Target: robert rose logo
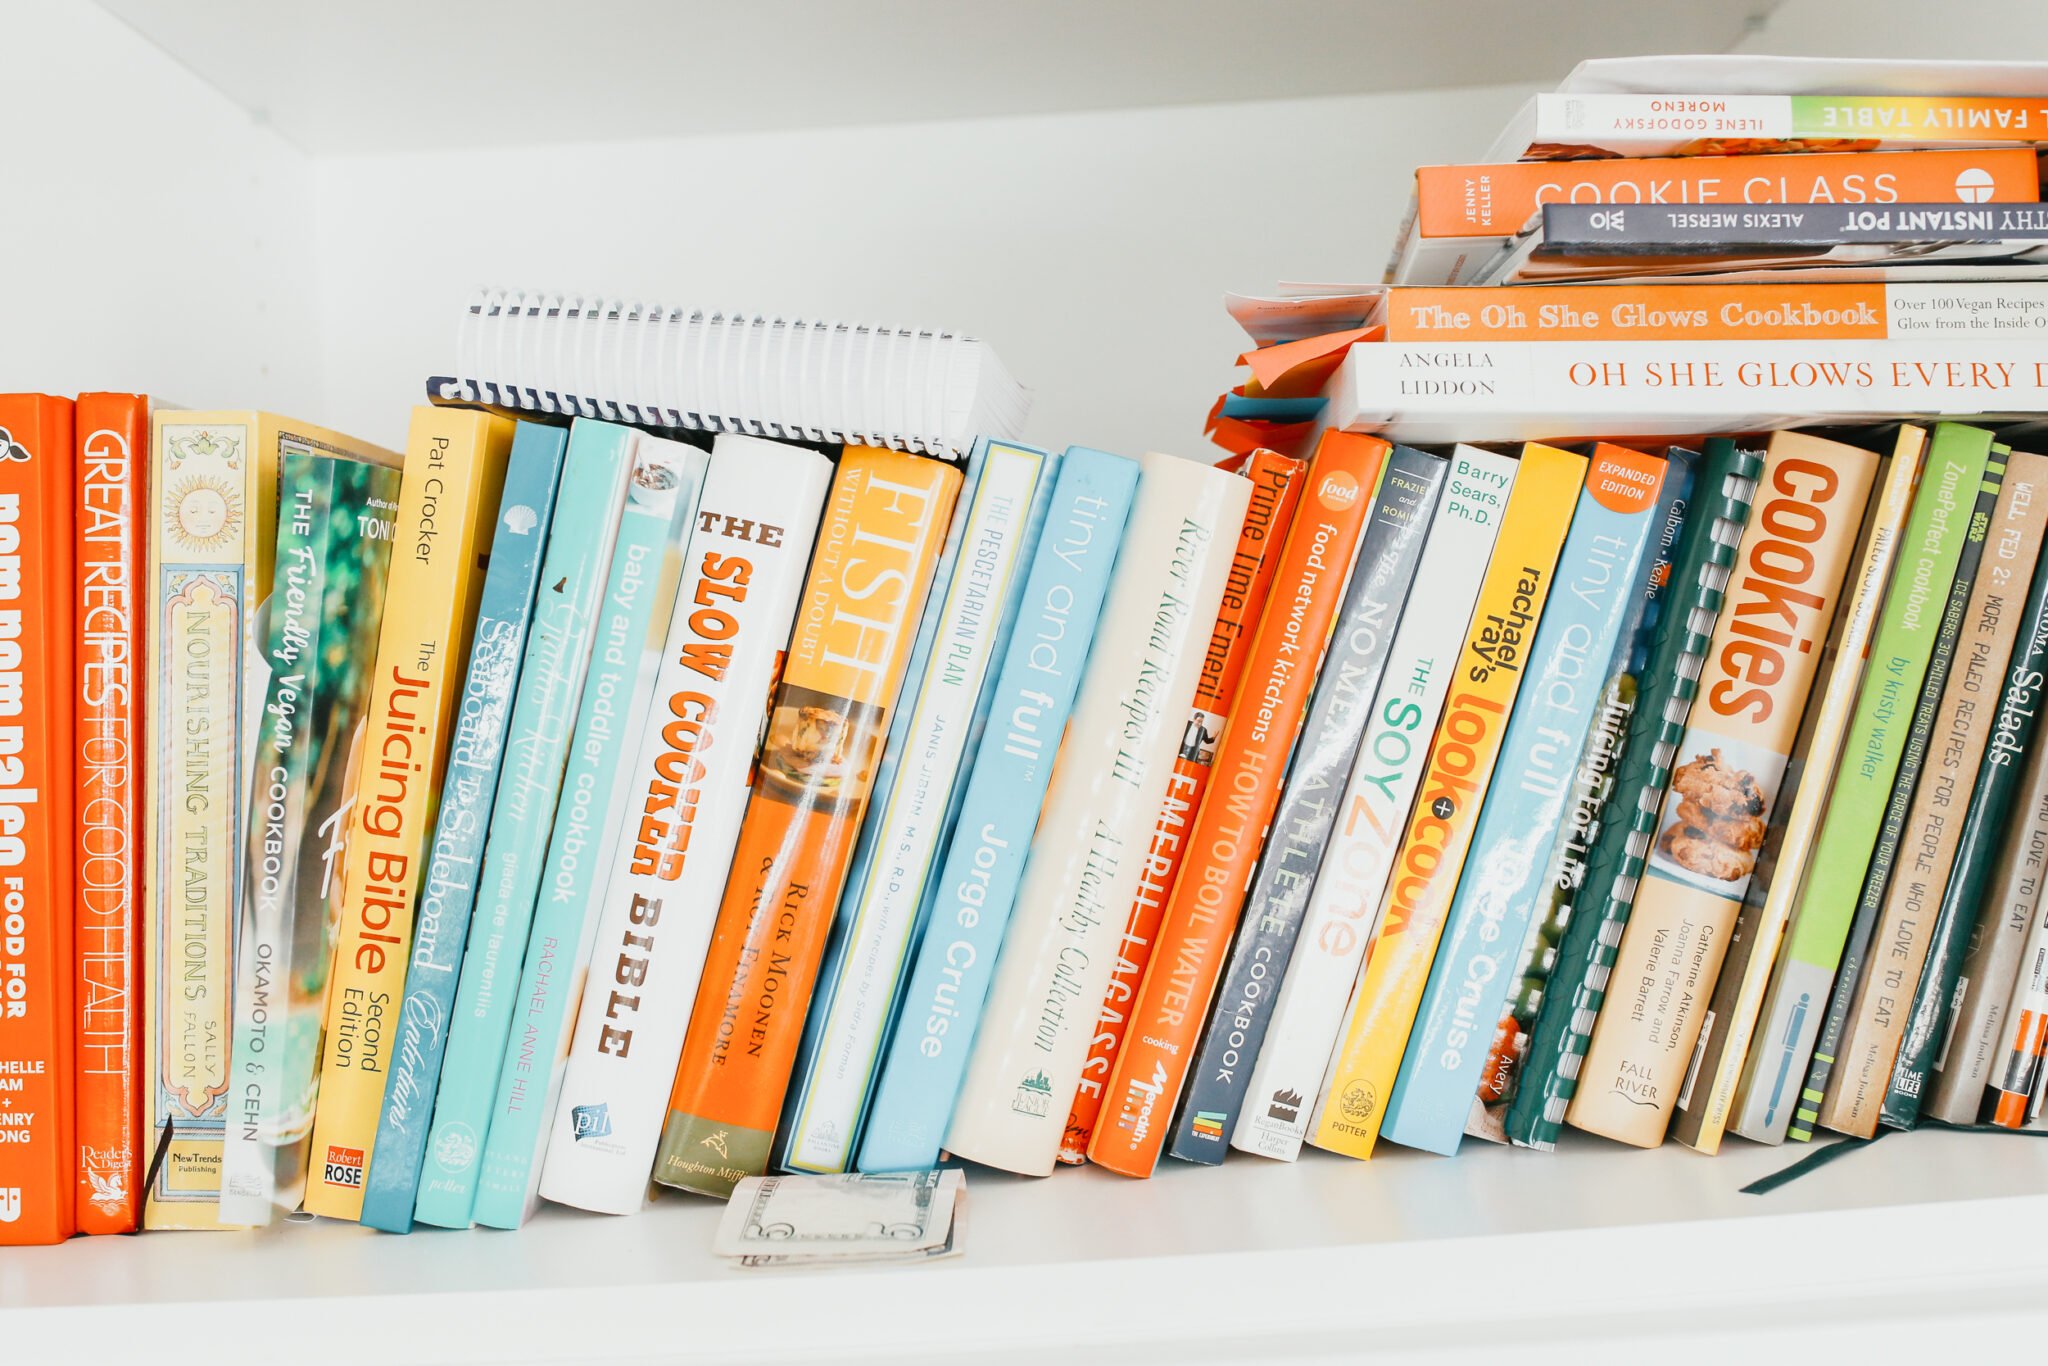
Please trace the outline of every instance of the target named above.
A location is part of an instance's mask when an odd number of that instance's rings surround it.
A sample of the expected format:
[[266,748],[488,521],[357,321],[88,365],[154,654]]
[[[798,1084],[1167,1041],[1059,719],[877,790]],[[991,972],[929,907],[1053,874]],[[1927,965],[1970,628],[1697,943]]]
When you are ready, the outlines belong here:
[[365,1157],[363,1150],[330,1145],[323,1166],[322,1180],[326,1184],[361,1190],[364,1183]]

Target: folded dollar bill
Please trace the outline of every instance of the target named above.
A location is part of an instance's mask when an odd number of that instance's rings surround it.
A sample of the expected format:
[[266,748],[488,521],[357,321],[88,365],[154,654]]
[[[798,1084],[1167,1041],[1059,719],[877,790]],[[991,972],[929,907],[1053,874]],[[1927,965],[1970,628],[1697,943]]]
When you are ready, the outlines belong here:
[[748,1177],[736,1187],[714,1240],[714,1251],[748,1266],[799,1265],[930,1259],[959,1251],[957,1232],[964,1203],[964,1173],[956,1169],[906,1173]]

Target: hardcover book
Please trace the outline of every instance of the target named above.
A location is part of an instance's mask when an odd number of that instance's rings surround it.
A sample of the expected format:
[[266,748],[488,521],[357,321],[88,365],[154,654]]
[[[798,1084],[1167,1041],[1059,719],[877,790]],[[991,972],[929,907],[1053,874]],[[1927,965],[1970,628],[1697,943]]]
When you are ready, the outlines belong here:
[[1527,668],[1535,636],[1555,581],[1556,566],[1588,469],[1587,457],[1534,443],[1524,447],[1491,560],[1454,670],[1419,792],[1391,871],[1377,939],[1364,967],[1343,1034],[1336,1044],[1313,1138],[1315,1146],[1363,1159],[1372,1154],[1448,910]]
[[433,799],[440,786],[458,688],[491,546],[514,423],[474,411],[417,408],[409,434],[384,612],[369,692],[362,764],[341,873],[341,914],[328,999],[304,1208],[310,1213],[357,1219],[389,1072]]
[[1472,1098],[1464,1133],[1506,1144],[1505,1113],[1519,1086],[1529,1040],[1560,946],[1585,883],[1588,856],[1607,820],[1626,817],[1612,802],[1619,754],[1643,687],[1648,660],[1667,601],[1673,563],[1695,500],[1694,483],[1699,454],[1679,446],[1665,450],[1665,473],[1657,504],[1652,513],[1652,538],[1641,561],[1617,636],[1613,667],[1601,691],[1591,727],[1576,764],[1562,824],[1550,853],[1534,914],[1516,958],[1483,1062],[1477,1094]]
[[632,467],[634,432],[621,426],[581,419],[572,424],[561,478],[491,816],[414,1203],[413,1218],[440,1227],[466,1228],[472,1223],[478,1167],[514,1007],[514,1000],[575,723]]
[[[1890,1127],[1911,1128],[1918,1122],[1929,1075],[1940,1052],[1950,1046],[1949,1029],[1964,941],[1988,900],[2003,832],[2010,826],[2027,755],[2038,743],[2044,672],[2048,670],[2048,573],[2029,565],[2034,583],[2016,626],[2018,643],[2010,656],[1977,781],[1958,835],[1951,873],[1941,898],[1880,1111],[1880,1121]],[[2037,486],[2044,466],[2039,457],[2014,454],[2008,462],[2007,489],[2017,480]],[[2027,550],[2038,551],[2041,529],[2032,527],[2023,532]],[[2003,609],[2009,613],[2017,598],[2010,598]],[[1985,555],[1988,561],[1996,551],[1996,541]]]
[[1762,458],[1724,438],[1708,441],[1698,481],[1700,495],[1673,568],[1671,602],[1662,618],[1617,764],[1612,808],[1586,857],[1585,886],[1593,890],[1589,902],[1567,925],[1529,1036],[1522,1075],[1503,1120],[1510,1142],[1543,1150],[1553,1147],[1564,1120],[1644,868],[1657,834],[1672,764],[1683,734],[1762,467]]
[[77,529],[73,516],[76,485],[73,400],[37,394],[0,395],[0,1000],[0,1245],[57,1244],[78,1230],[79,1158],[75,1121],[77,1020],[74,1013],[74,761],[74,594],[71,561]]
[[[1934,1059],[1931,1092],[1923,1107],[1925,1116],[1954,1126],[1977,1123],[2000,1057],[1997,1050],[2005,1040],[2006,1014],[2019,974],[2031,924],[2040,906],[2044,872],[2048,872],[2048,745],[2037,741],[2027,754],[2019,793],[1997,854],[1996,884],[1982,906],[1961,974],[1950,1032]],[[2036,589],[2042,583],[2042,570],[2037,568]]]
[[146,757],[144,1073],[154,1175],[144,1196],[144,1228],[219,1228],[218,1201],[234,1028],[232,996],[250,767],[259,696],[251,685],[262,677],[258,598],[273,583],[279,462],[286,453],[322,454],[395,468],[398,455],[326,430],[259,412],[158,412],[152,416],[152,467],[147,478],[149,546],[146,709],[150,751]]
[[1974,497],[1962,496],[1958,552],[1951,571],[1943,573],[1932,600],[1935,621],[1926,669],[1916,694],[1905,694],[1913,705],[1872,850],[1847,931],[1835,977],[1788,1136],[1801,1142],[1810,1139],[1832,1087],[1836,1057],[1850,1026],[1888,887],[1905,837],[1906,822],[1962,630],[1964,610],[1984,546],[1984,536],[2003,471],[2005,448],[1994,445],[1980,471]]
[[222,1139],[220,1214],[224,1222],[247,1226],[271,1223],[274,1208],[296,1209],[303,1195],[309,1132],[317,1095],[319,1045],[333,945],[329,912],[334,852],[320,831],[334,813],[334,791],[349,789],[382,608],[400,481],[400,471],[369,462],[292,452],[282,458],[275,578],[267,594],[265,655],[250,692],[260,698],[238,938],[230,1093],[237,1099]]
[[708,462],[705,451],[641,432],[634,437],[631,472],[569,754],[548,849],[477,1177],[474,1218],[486,1226],[516,1230],[536,1204],[545,1151],[596,928],[595,902],[601,897],[625,824],[631,775],[627,747],[646,723]]
[[1335,432],[1324,437],[1307,471],[1304,492],[1278,558],[1271,595],[1250,642],[1240,702],[1223,727],[1213,767],[1216,778],[1190,826],[1187,856],[1160,925],[1156,954],[1129,1011],[1133,1025],[1107,1087],[1108,1123],[1098,1125],[1088,1151],[1091,1161],[1127,1176],[1148,1177],[1173,1130],[1171,1121],[1189,1078],[1232,935],[1269,828],[1316,676],[1373,508],[1388,445]]
[[138,594],[146,580],[145,495],[149,429],[148,399],[136,394],[86,393],[75,402],[76,555],[74,755],[78,833],[75,864],[77,1228],[87,1234],[127,1233],[139,1228],[143,1179],[142,1064],[143,677],[145,616]]
[[[1827,1126],[1865,1139],[1874,1135],[1920,979],[1941,923],[1936,912],[1946,905],[1966,816],[1990,742],[2016,724],[2001,704],[2023,604],[2048,519],[2048,460],[2024,454],[2007,456],[1960,619],[1957,641],[1928,739],[1858,996],[1836,1056],[1836,1100],[1822,1111]],[[2009,807],[2009,784],[2000,782],[2001,803]],[[2023,689],[2019,706],[2031,707],[2031,689]]]
[[1899,430],[1878,494],[1871,499],[1847,597],[1825,650],[1817,684],[1784,780],[1793,797],[1768,836],[1758,864],[1765,875],[1751,878],[1709,1010],[1716,1027],[1703,1033],[1697,1081],[1675,1110],[1671,1137],[1706,1154],[1718,1151],[1745,1072],[1749,1071],[1760,1009],[1807,871],[1843,747],[1876,619],[1925,455],[1925,431],[1907,425]]
[[1795,432],[1771,437],[1751,523],[1745,532],[1663,804],[1658,832],[1615,961],[1608,1008],[1598,1015],[1566,1119],[1572,1126],[1642,1147],[1659,1145],[1688,1071],[1728,935],[1749,879],[1818,664],[1817,652],[1832,625],[1878,463],[1870,453]]
[[603,1213],[631,1214],[645,1198],[687,1024],[753,776],[762,721],[789,636],[833,466],[823,455],[792,446],[729,433],[715,440],[654,687],[657,703],[631,762],[626,819],[596,918],[590,980],[581,998],[538,1191],[546,1199]]
[[905,964],[937,890],[930,879],[961,797],[960,773],[983,728],[994,660],[1008,634],[1029,553],[1053,482],[1056,458],[1035,449],[984,440],[971,461],[907,673],[905,697],[915,688],[915,703],[898,706],[879,776],[876,802],[858,840],[845,894],[834,921],[795,1065],[773,1164],[784,1170],[830,1174],[850,1169],[884,1034],[900,994]]
[[1239,475],[1153,452],[1143,459],[1143,474],[1116,576],[1098,626],[1099,641],[1074,709],[1068,746],[1046,801],[944,1145],[958,1155],[1023,1174],[1046,1175],[1054,1168],[1066,1117],[1117,954],[1117,941],[1133,897],[1198,683],[1207,629],[1221,604],[1251,489]]
[[1104,1102],[1106,1086],[1129,1025],[1131,1008],[1152,957],[1155,939],[1188,850],[1189,825],[1199,808],[1213,772],[1217,742],[1238,695],[1250,648],[1250,637],[1269,596],[1281,544],[1302,494],[1304,465],[1270,450],[1257,450],[1239,470],[1251,483],[1251,496],[1222,603],[1213,628],[1188,725],[1148,851],[1062,1139],[1060,1162],[1083,1163]]
[[[1244,1051],[1253,1062],[1245,1089],[1248,1098],[1229,1141],[1237,1149],[1292,1162],[1307,1132],[1350,994],[1377,927],[1381,895],[1497,533],[1518,465],[1509,456],[1463,446],[1447,460],[1396,447],[1380,490],[1382,524],[1370,531],[1362,554],[1380,553],[1355,571],[1345,610],[1352,629],[1339,635],[1308,725],[1313,734],[1327,693],[1331,762],[1319,765],[1320,743],[1297,762],[1269,850],[1252,893],[1251,923],[1299,916],[1299,930],[1270,1008],[1262,1042]],[[1196,1162],[1215,1141],[1184,1115],[1189,1141],[1175,1143],[1173,1154]],[[1357,742],[1341,749],[1336,737],[1347,729]],[[1428,611],[1414,589],[1427,584]],[[1215,1074],[1204,1068],[1198,1086]]]
[[365,1185],[361,1223],[396,1233],[411,1230],[420,1167],[477,880],[504,753],[507,721],[534,612],[542,555],[550,533],[566,445],[565,430],[520,421],[512,438],[492,555],[479,605],[423,882],[386,1096]]
[[1939,630],[1940,605],[1949,595],[1991,443],[1988,431],[1943,423],[1934,429],[1887,593],[1869,653],[1869,659],[1800,898],[1755,1033],[1760,1049],[1736,1106],[1736,1132],[1757,1142],[1780,1143],[1786,1137],[1823,1021],[1823,1015],[1904,752],[1915,699],[1919,697]]
[[771,708],[755,789],[748,802],[676,1075],[654,1173],[661,1183],[724,1199],[740,1179],[764,1172],[828,926],[872,790],[891,708],[901,689],[912,640],[962,481],[957,467],[896,452],[856,446],[843,453],[826,505],[787,658]]
[[1613,666],[1625,618],[1638,599],[1638,573],[1652,541],[1666,470],[1663,458],[1600,442],[1593,447],[1547,603],[1529,650],[1529,688],[1521,693],[1502,737],[1499,759],[1421,996],[1411,1034],[1381,1122],[1381,1134],[1395,1143],[1454,1156],[1481,1083],[1517,953],[1540,902],[1548,902],[1551,855],[1564,828],[1579,760]]
[[1083,673],[1139,479],[1137,462],[1085,448],[1070,448],[1064,455],[990,707],[990,727],[976,753],[951,842],[937,879],[938,894],[910,976],[861,1139],[861,1171],[916,1171],[935,1165],[1024,869],[1062,735]]

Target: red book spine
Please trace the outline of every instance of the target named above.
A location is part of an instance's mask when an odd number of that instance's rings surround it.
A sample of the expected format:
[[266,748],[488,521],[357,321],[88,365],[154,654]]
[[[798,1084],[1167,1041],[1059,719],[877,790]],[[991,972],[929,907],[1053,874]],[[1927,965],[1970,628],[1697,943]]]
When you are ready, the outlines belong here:
[[142,755],[140,662],[145,652],[136,592],[147,576],[142,520],[148,452],[148,401],[136,394],[93,393],[77,399],[77,519],[75,744],[78,843],[75,852],[77,1227],[87,1234],[127,1233],[138,1228],[143,1158],[141,1132],[141,944]]
[[0,1244],[54,1243],[76,1230],[72,981],[72,673],[73,403],[41,395],[0,395]]

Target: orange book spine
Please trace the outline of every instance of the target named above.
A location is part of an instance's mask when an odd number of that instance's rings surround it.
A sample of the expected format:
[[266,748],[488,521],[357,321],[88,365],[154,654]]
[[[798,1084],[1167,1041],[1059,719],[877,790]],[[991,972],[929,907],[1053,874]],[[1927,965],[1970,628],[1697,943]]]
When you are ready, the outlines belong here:
[[962,483],[959,469],[936,461],[879,449],[847,447],[833,481],[768,726],[678,1067],[654,1174],[663,1184],[723,1198],[742,1177],[764,1173],[825,943],[940,551]]
[[1240,688],[1250,650],[1250,635],[1268,598],[1279,558],[1278,549],[1300,501],[1305,462],[1262,448],[1235,466],[1251,483],[1250,503],[1236,548],[1222,606],[1212,631],[1190,717],[1119,946],[1119,953],[1062,1138],[1060,1162],[1082,1164],[1101,1110],[1107,1081],[1127,1030],[1130,1007],[1152,956],[1152,944],[1185,854],[1188,822],[1201,803],[1212,773],[1218,739]]
[[1105,1091],[1110,1122],[1097,1124],[1087,1150],[1090,1161],[1127,1176],[1149,1177],[1163,1147],[1280,792],[1287,763],[1373,501],[1372,495],[1388,445],[1376,438],[1334,431],[1326,435],[1305,476],[1303,495],[1277,561],[1269,598],[1247,651],[1241,694],[1217,746],[1211,781],[1185,843],[1186,857],[1161,919],[1149,964],[1128,1015],[1131,1025]]
[[0,1245],[61,1242],[77,1229],[72,928],[73,824],[72,690],[73,402],[41,395],[0,395]]
[[142,534],[149,425],[148,400],[134,394],[80,394],[76,407],[75,717],[76,825],[74,915],[76,978],[76,1219],[80,1233],[121,1234],[138,1228],[141,1199],[141,887],[142,811],[141,662],[144,656],[143,617],[135,596],[147,569]]

